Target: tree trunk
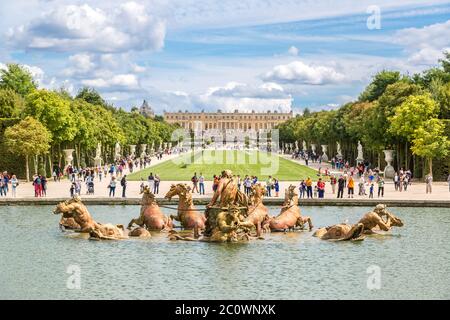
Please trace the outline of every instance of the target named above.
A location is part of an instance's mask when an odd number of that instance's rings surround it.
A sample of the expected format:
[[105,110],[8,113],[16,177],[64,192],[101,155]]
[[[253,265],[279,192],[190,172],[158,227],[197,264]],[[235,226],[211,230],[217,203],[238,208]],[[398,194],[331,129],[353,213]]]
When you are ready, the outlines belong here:
[[26,181],[29,182],[29,159],[27,154],[25,157],[26,161],[25,160],[26,164]]
[[409,166],[408,163],[408,143],[406,140],[405,147],[405,168],[403,169],[407,170]]
[[432,177],[433,176],[432,173],[432,158],[429,158],[429,173]]
[[378,157],[377,161],[378,163],[378,169],[381,170],[381,153],[379,152],[377,153]]

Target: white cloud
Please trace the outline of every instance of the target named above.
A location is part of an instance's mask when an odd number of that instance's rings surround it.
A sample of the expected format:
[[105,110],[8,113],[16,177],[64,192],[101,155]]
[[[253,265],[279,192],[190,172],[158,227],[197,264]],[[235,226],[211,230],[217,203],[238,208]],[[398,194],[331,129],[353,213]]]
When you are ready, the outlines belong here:
[[411,64],[420,65],[434,65],[438,63],[438,59],[442,58],[444,50],[449,50],[450,46],[450,20],[446,21],[446,22],[429,25],[422,28],[408,28],[397,31],[392,38],[392,42],[405,46],[405,50],[410,54],[408,60]]
[[423,48],[418,51],[414,53],[408,58],[408,62],[412,64],[419,65],[424,65],[426,66],[438,64],[439,59],[443,58],[443,51],[450,51],[450,47],[448,48],[444,48],[441,50],[436,49],[432,48]]
[[29,23],[10,29],[8,33],[8,38],[17,48],[26,49],[78,52],[125,52],[135,50],[157,50],[163,47],[166,30],[165,22],[149,14],[145,6],[134,2],[127,2],[107,11],[98,8],[94,8],[87,4],[60,6],[45,14],[40,18],[33,20]]
[[288,64],[275,66],[272,70],[266,73],[263,77],[264,81],[267,81],[279,83],[303,84],[316,85],[320,85],[332,83],[337,83],[344,80],[345,76],[337,71],[332,67],[309,65],[299,61],[295,61]]
[[133,90],[139,88],[139,84],[138,80],[136,76],[132,74],[120,74],[114,76],[110,78],[106,78],[86,79],[81,81],[81,84],[87,86],[102,89],[114,90],[123,89]]
[[299,49],[294,46],[291,46],[288,51],[288,54],[294,56],[298,56],[299,52]]

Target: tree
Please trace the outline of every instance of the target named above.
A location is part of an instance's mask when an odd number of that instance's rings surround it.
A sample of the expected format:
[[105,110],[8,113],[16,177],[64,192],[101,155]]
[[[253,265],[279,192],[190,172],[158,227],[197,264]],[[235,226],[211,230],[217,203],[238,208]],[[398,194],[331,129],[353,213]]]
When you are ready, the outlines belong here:
[[12,153],[18,154],[25,157],[26,173],[26,178],[29,182],[29,163],[28,158],[33,156],[47,153],[50,146],[51,139],[51,135],[44,125],[37,120],[31,117],[27,117],[15,125],[6,129],[4,136],[6,145]]
[[433,98],[439,105],[439,119],[450,119],[450,82],[444,84],[441,79],[433,79],[430,85],[430,90],[432,94]]
[[425,122],[432,118],[437,117],[438,109],[436,102],[432,99],[430,94],[426,94],[409,96],[400,106],[396,107],[394,115],[388,119],[391,125],[389,131],[392,133],[405,138],[409,141],[413,140],[414,131],[418,128]]
[[383,70],[375,75],[372,81],[360,95],[359,100],[363,102],[365,101],[370,102],[375,100],[383,94],[388,85],[392,84],[400,80],[400,73],[397,71],[389,71]]
[[444,58],[443,59],[439,59],[439,63],[440,62],[443,69],[447,74],[450,74],[450,51],[446,51],[442,54],[444,54]]
[[444,135],[445,126],[442,120],[434,118],[431,118],[426,121],[414,131],[411,150],[415,154],[428,159],[429,167],[429,173],[432,174],[432,163],[433,159],[438,159],[446,157],[450,152],[450,142],[445,134]]
[[24,107],[24,102],[23,98],[12,89],[0,89],[0,118],[9,118],[18,117],[21,113]]
[[63,142],[70,141],[74,139],[77,129],[75,125],[73,114],[70,108],[70,101],[64,99],[57,93],[45,90],[36,90],[27,96],[26,103],[25,113],[40,121],[52,134],[54,143],[59,144]]
[[76,99],[81,99],[93,105],[97,105],[101,106],[108,107],[107,103],[95,89],[87,87],[83,87],[83,88],[79,90],[78,94],[76,95]]
[[37,88],[37,85],[34,80],[30,72],[23,67],[17,64],[7,64],[7,70],[0,70],[0,89],[10,89],[14,91],[23,97],[27,95]]

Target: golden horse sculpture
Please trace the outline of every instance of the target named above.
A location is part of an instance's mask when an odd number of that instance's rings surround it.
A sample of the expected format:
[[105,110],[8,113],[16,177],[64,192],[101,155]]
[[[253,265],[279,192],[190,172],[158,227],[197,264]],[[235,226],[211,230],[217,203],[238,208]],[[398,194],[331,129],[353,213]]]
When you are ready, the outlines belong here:
[[256,236],[261,238],[262,225],[265,220],[269,219],[269,211],[267,207],[263,203],[263,198],[267,189],[260,183],[252,185],[249,200],[248,215],[245,219],[245,221],[249,221],[253,223],[256,229]]
[[[389,231],[393,226],[400,227],[404,226],[402,220],[386,210],[386,205],[382,204],[378,204],[373,211],[365,214],[356,224],[352,225],[344,223],[318,229],[317,231],[312,235],[324,240],[332,240],[336,241],[349,240],[355,241],[364,239],[366,234],[378,234],[378,230]],[[386,220],[382,219],[386,216]]]
[[200,234],[205,228],[205,223],[206,217],[197,210],[194,205],[192,197],[191,188],[187,184],[181,183],[176,184],[172,184],[170,189],[165,196],[165,198],[170,200],[173,197],[178,195],[179,199],[177,215],[171,215],[170,218],[180,222],[182,228],[187,229],[192,229],[194,232],[194,237],[198,238]]
[[173,226],[172,220],[168,217],[164,215],[157,203],[155,197],[155,195],[151,192],[149,187],[145,186],[141,193],[143,195],[141,202],[140,216],[137,218],[130,221],[127,228],[130,229],[135,224],[142,228],[144,228],[149,231],[154,231],[171,230]]
[[313,227],[312,223],[311,218],[307,216],[303,217],[300,212],[300,209],[298,205],[298,194],[296,193],[296,189],[294,185],[290,185],[285,192],[285,199],[279,216],[266,218],[263,225],[263,229],[266,231],[283,231],[292,230],[296,227],[303,229],[305,224],[308,223],[309,231],[311,231]]
[[[248,210],[248,200],[246,196],[238,190],[237,183],[230,170],[223,171],[216,191],[211,201],[207,206],[205,213],[206,220],[204,233],[198,240],[209,242],[235,242],[248,241],[251,237],[250,232],[254,227],[253,221],[246,221]],[[169,238],[172,240],[189,240],[187,241],[197,240],[195,237],[184,237],[173,230]]]
[[104,224],[98,223],[93,219],[85,206],[79,197],[76,197],[58,204],[53,211],[54,214],[62,214],[64,218],[73,218],[76,223],[80,226],[80,229],[75,230],[76,232],[87,233],[93,238],[97,239],[116,240],[127,238],[122,225]]

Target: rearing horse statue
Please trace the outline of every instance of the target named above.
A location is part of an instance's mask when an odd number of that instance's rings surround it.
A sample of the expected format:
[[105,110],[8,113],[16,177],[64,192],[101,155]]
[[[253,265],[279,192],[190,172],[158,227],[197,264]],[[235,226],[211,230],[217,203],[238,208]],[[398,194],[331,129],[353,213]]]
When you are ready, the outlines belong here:
[[176,216],[172,215],[169,217],[175,220],[180,222],[182,227],[185,229],[194,229],[194,233],[195,237],[198,237],[200,231],[205,230],[205,216],[198,211],[194,206],[192,197],[191,188],[186,184],[181,183],[177,184],[172,184],[170,189],[165,196],[165,198],[170,200],[173,196],[179,196],[178,213]]
[[269,218],[269,211],[267,207],[263,203],[263,197],[265,193],[266,189],[262,184],[258,183],[253,185],[251,189],[251,193],[249,198],[248,215],[245,219],[245,221],[249,221],[253,223],[256,227],[257,237],[261,237],[262,225],[265,220]]
[[306,223],[308,223],[310,232],[313,227],[310,217],[304,216],[306,217],[301,216],[300,209],[298,205],[298,195],[295,190],[295,186],[291,185],[285,190],[285,200],[282,207],[280,214],[277,216],[265,220],[263,228],[268,231],[268,226],[271,231],[285,231],[293,229],[297,227],[303,228]]
[[128,229],[132,229],[131,228],[134,223],[140,227],[144,227],[148,230],[156,231],[167,230],[172,229],[173,225],[172,220],[164,215],[158,205],[155,199],[155,195],[151,192],[149,187],[145,186],[141,193],[143,194],[141,202],[141,208],[139,217],[130,221],[128,225]]

